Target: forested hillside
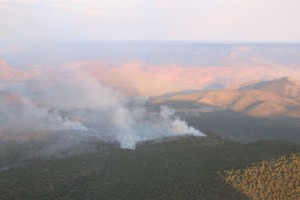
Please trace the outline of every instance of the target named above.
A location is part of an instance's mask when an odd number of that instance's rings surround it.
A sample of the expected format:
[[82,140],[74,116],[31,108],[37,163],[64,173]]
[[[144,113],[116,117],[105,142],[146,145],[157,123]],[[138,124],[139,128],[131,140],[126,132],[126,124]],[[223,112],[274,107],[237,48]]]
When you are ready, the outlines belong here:
[[231,185],[238,190],[244,193],[249,197],[256,200],[263,199],[277,199],[294,200],[300,198],[300,153],[296,154],[293,154],[289,156],[283,156],[277,159],[268,162],[264,161],[254,164],[244,169],[236,170],[228,170],[224,171],[223,175],[227,183]]
[[230,169],[242,169],[254,163],[271,160],[284,155],[300,152],[300,145],[296,143],[279,141],[265,141],[247,144],[242,144],[223,139],[211,133],[207,133],[208,137],[203,138],[191,137],[183,137],[176,140],[167,140],[163,142],[149,142],[138,145],[136,150],[124,150],[112,145],[99,144],[96,152],[58,159],[53,158],[49,160],[38,159],[27,165],[0,172],[0,196],[1,200],[10,199],[133,199],[247,199],[249,198],[240,191],[235,189],[220,176],[219,172]]

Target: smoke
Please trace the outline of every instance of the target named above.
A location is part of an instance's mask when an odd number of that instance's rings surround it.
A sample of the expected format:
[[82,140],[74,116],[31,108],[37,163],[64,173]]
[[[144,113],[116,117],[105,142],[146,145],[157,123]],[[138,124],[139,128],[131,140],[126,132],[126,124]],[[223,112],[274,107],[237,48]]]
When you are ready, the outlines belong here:
[[159,138],[176,136],[187,135],[204,136],[204,134],[197,130],[192,127],[189,127],[185,121],[180,120],[180,118],[174,115],[175,111],[168,108],[164,106],[160,106],[160,113],[150,113],[141,107],[135,107],[132,111],[125,107],[120,107],[113,111],[112,117],[112,121],[115,125],[116,130],[112,133],[116,136],[115,137],[119,142],[122,148],[135,149],[135,144],[142,141],[158,139]]
[[105,112],[108,120],[102,121],[100,128],[100,133],[107,132],[111,136],[117,140],[120,144],[122,148],[135,149],[136,144],[139,142],[149,140],[153,140],[165,137],[180,136],[185,135],[204,136],[203,133],[193,128],[188,126],[186,122],[182,120],[178,117],[174,115],[175,111],[164,106],[160,106],[160,112],[152,112],[148,111],[141,105],[129,108],[120,102],[117,106],[109,108],[110,109]]
[[82,71],[78,71],[71,69],[63,69],[63,71],[57,71],[50,76],[46,72],[44,77],[38,78],[24,82],[25,87],[19,89],[15,87],[14,91],[19,91],[19,96],[16,95],[10,98],[2,98],[0,105],[0,112],[3,113],[0,118],[1,132],[27,132],[39,130],[49,130],[53,131],[68,130],[81,130],[81,136],[96,137],[102,140],[118,141],[122,148],[135,149],[136,144],[142,141],[159,139],[160,138],[187,135],[204,136],[203,133],[191,127],[184,121],[175,115],[175,111],[164,106],[160,107],[160,111],[156,112],[152,111],[146,107],[147,99],[127,99],[115,91],[105,86]]
[[63,116],[56,110],[51,110],[45,107],[39,106],[37,105],[29,99],[14,94],[2,93],[0,96],[0,114],[1,112],[0,121],[0,134],[5,134],[12,133],[19,134],[32,132],[36,131],[47,130],[63,130],[67,129],[80,130],[87,130],[87,128],[78,122],[69,120],[68,118]]

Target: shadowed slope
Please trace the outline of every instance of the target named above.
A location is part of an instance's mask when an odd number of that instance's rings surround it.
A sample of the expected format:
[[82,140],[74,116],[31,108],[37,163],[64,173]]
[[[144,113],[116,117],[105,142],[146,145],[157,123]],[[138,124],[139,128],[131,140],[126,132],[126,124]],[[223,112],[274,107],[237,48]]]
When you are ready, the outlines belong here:
[[70,157],[63,159],[47,160],[38,160],[27,166],[11,169],[0,173],[0,199],[127,199],[229,199],[249,199],[242,194],[232,188],[221,179],[217,172],[232,168],[245,167],[252,163],[267,160],[291,153],[299,152],[299,145],[295,143],[274,141],[267,141],[245,145],[223,139],[211,133],[206,138],[188,137],[182,137],[177,140],[140,144],[135,151],[121,149],[111,146],[98,144],[97,151],[93,153]]

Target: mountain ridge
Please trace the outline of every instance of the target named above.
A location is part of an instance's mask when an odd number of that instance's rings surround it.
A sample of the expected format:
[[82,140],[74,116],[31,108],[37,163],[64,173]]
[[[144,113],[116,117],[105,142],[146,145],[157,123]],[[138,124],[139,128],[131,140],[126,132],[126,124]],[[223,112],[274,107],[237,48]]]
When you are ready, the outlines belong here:
[[240,112],[253,116],[264,117],[268,117],[280,115],[294,116],[299,117],[300,115],[300,82],[288,77],[283,77],[277,79],[252,83],[240,87],[236,89],[213,90],[205,91],[189,94],[180,94],[165,98],[154,98],[154,102],[160,102],[177,100],[190,101],[196,102],[208,105],[215,106]]

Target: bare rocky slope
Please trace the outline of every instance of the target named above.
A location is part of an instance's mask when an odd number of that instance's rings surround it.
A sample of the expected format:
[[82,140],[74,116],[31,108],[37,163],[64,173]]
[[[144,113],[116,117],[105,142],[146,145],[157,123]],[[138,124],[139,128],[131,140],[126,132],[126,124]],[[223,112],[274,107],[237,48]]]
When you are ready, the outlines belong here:
[[248,115],[262,117],[267,117],[283,115],[296,117],[300,116],[300,82],[286,77],[268,81],[262,81],[242,86],[236,89],[213,90],[200,92],[189,94],[181,94],[168,97],[155,98],[151,101],[158,103],[169,101],[189,101],[219,107],[244,113]]

